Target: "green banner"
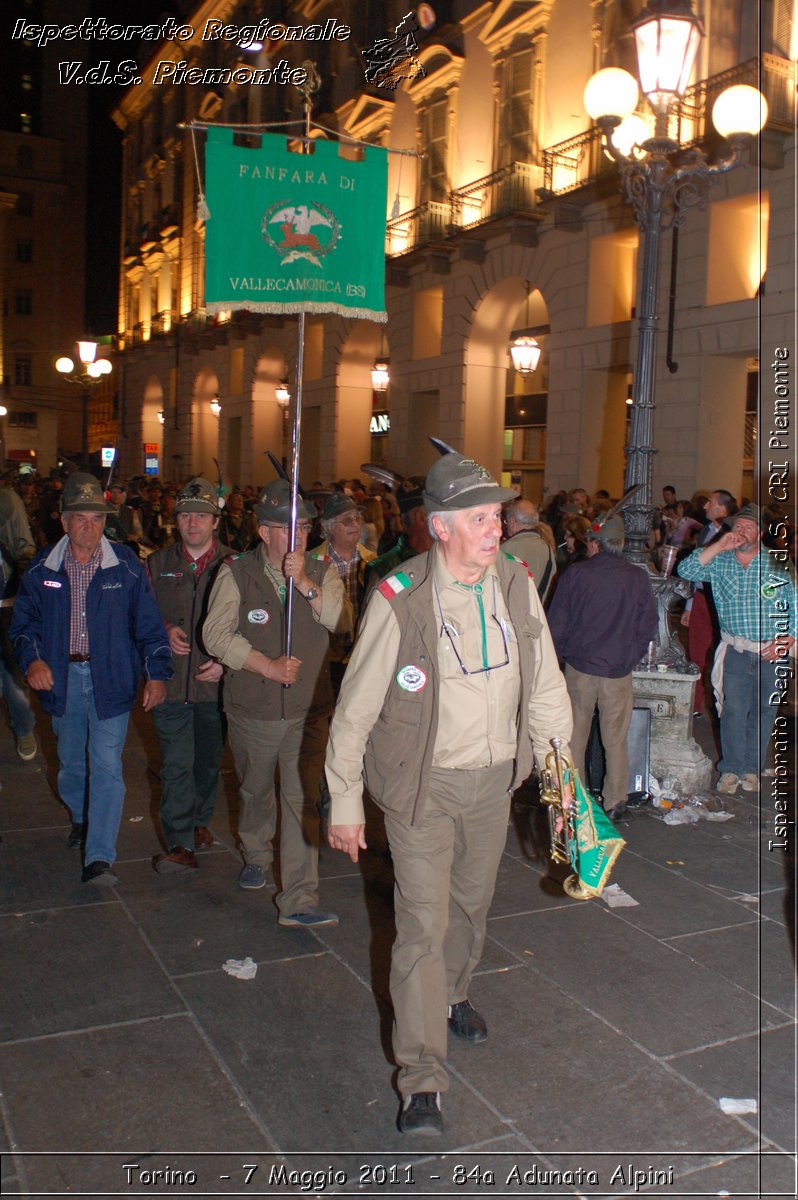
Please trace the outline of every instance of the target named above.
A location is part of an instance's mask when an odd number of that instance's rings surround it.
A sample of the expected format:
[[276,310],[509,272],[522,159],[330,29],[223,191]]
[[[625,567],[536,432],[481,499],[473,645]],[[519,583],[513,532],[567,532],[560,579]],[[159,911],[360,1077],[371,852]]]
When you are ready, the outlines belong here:
[[327,312],[385,322],[384,267],[387,185],[387,150],[367,146],[362,162],[340,157],[338,144],[314,139],[310,155],[289,152],[285,135],[259,134],[259,149],[234,144],[234,129],[207,129],[206,160],[206,200],[211,215],[206,220],[206,307],[209,312],[243,309],[278,313]]

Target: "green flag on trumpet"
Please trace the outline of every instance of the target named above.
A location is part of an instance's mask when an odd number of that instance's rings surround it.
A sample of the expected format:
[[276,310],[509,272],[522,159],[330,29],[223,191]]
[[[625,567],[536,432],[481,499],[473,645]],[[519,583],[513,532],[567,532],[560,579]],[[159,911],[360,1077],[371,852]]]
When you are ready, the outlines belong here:
[[259,145],[236,145],[236,130],[208,128],[206,150],[206,199],[210,216],[206,217],[206,308],[210,313],[238,309],[276,313],[329,312],[381,322],[386,320],[384,292],[384,251],[387,187],[387,150],[366,146],[362,159],[343,158],[338,143],[311,140],[308,154],[291,152],[285,135],[262,134],[246,139]]
[[563,885],[566,892],[574,898],[586,899],[600,896],[609,879],[614,864],[626,843],[617,834],[611,821],[585,788],[576,771],[566,770],[564,777],[565,785],[572,784],[574,813],[569,814],[569,823],[575,836],[569,841],[569,856],[574,873]]

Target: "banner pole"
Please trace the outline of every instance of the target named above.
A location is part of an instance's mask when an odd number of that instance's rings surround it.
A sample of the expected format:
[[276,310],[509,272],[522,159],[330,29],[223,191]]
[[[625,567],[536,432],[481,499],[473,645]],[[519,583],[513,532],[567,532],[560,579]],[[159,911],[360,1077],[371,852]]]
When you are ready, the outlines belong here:
[[[296,532],[298,508],[303,371],[306,315],[302,310],[298,315],[296,365],[296,392],[292,440],[291,503],[289,534],[289,552],[293,553],[296,546]],[[321,79],[313,63],[306,61],[303,65],[306,69],[306,82],[299,87],[303,95],[304,111],[304,153],[309,153],[312,95],[321,87]],[[289,577],[286,597],[285,652],[286,657],[292,656],[294,603],[294,581]]]
[[[292,439],[291,494],[291,507],[289,533],[289,552],[293,552],[296,546],[296,531],[298,511],[299,473],[301,428],[302,387],[306,313],[300,312],[297,319],[296,391]],[[292,645],[294,602],[294,579],[289,577],[286,599],[285,654],[289,658],[292,653]]]

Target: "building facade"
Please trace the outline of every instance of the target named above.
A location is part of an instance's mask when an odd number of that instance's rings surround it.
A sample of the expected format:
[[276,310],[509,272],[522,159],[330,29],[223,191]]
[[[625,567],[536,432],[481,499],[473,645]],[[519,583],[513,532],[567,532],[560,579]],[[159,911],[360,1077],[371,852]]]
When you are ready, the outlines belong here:
[[[203,135],[181,127],[194,121],[255,124],[300,118],[303,98],[295,87],[237,85],[234,67],[314,60],[322,81],[312,109],[321,136],[344,135],[419,155],[390,155],[386,241],[387,326],[333,316],[308,317],[304,353],[301,475],[303,483],[357,475],[361,463],[381,458],[399,473],[422,473],[435,456],[427,437],[432,433],[486,463],[532,498],[566,487],[622,491],[636,339],[634,312],[639,283],[639,231],[614,166],[581,103],[586,80],[601,66],[635,66],[630,26],[643,0],[491,0],[418,6],[395,76],[366,82],[363,50],[406,30],[406,3],[371,4],[305,0],[276,7],[254,0],[208,0],[185,19],[184,37],[165,40],[114,113],[124,136],[123,239],[120,256],[121,461],[124,472],[143,471],[144,446],[158,446],[158,469],[166,479],[211,472],[216,458],[228,481],[263,483],[272,475],[263,453],[287,454],[290,413],[276,400],[281,379],[295,394],[296,320],[240,310],[210,318],[203,309],[204,227],[198,207]],[[737,494],[753,495],[759,362],[773,347],[793,345],[796,55],[792,2],[700,1],[706,31],[690,87],[672,122],[674,136],[715,158],[725,150],[708,116],[716,94],[732,82],[754,83],[767,95],[769,122],[741,166],[715,183],[705,205],[690,212],[674,249],[672,232],[664,234],[655,424],[655,493],[667,481],[682,495],[721,486]],[[214,86],[152,85],[156,65],[221,68]],[[515,375],[507,349],[518,333],[536,337],[543,351],[533,376]],[[348,26],[346,38],[308,40],[293,32],[333,19]],[[382,354],[390,360],[390,388],[375,394],[370,369]],[[274,22],[260,50],[247,31],[265,17]],[[208,21],[239,30],[226,39],[207,37]]]
[[[26,462],[43,473],[56,465],[60,448],[77,449],[81,439],[81,392],[62,381],[53,366],[56,356],[72,352],[76,338],[83,336],[86,246],[87,89],[60,85],[58,63],[64,47],[37,44],[33,39],[11,36],[10,21],[0,51],[3,85],[0,103],[0,264],[2,404],[8,411],[0,420],[0,465]],[[20,6],[19,17],[33,24],[65,24],[84,15],[82,6],[71,0],[32,0]]]

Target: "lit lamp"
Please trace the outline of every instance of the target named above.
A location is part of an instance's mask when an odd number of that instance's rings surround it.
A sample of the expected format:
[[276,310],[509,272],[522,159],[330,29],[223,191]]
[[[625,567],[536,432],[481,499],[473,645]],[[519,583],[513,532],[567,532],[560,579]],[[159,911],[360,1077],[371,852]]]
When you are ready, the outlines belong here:
[[626,557],[642,565],[647,563],[647,540],[654,513],[652,492],[653,430],[661,230],[681,225],[689,208],[705,203],[714,178],[742,164],[742,151],[763,126],[767,117],[767,101],[754,87],[734,86],[720,94],[711,112],[716,129],[730,142],[732,154],[711,165],[701,153],[694,151],[675,166],[673,157],[682,147],[668,135],[668,114],[688,85],[704,30],[690,0],[649,0],[633,27],[642,89],[655,115],[655,135],[650,137],[642,118],[634,115],[638,100],[638,83],[630,73],[617,68],[603,69],[590,78],[584,92],[585,109],[604,133],[605,151],[618,165],[640,229],[643,254],[639,302],[637,308],[639,332],[625,482],[625,491],[637,485],[638,493],[624,511],[627,537]]
[[98,343],[90,338],[76,342],[81,367],[79,371],[71,357],[61,356],[55,360],[55,368],[64,378],[81,386],[82,390],[82,418],[81,465],[85,470],[88,466],[88,404],[92,388],[106,375],[113,371],[112,363],[106,358],[97,358]]
[[157,414],[159,423],[163,426],[165,423],[165,414],[164,409],[160,409]]
[[222,409],[220,398],[218,393],[214,393],[209,402],[210,410],[214,417],[219,417]]
[[[522,376],[529,376],[535,372],[541,355],[541,348],[538,342],[533,337],[526,335],[519,335],[511,342],[509,350],[514,370]],[[526,326],[529,327],[529,302],[530,284],[526,281]]]
[[275,397],[278,404],[283,410],[287,410],[290,402],[290,391],[288,385],[288,380],[284,378],[276,385],[275,392]]
[[372,389],[378,393],[385,393],[389,387],[390,381],[390,374],[389,369],[390,361],[388,357],[381,355],[375,360],[374,365],[371,371],[371,377]]

